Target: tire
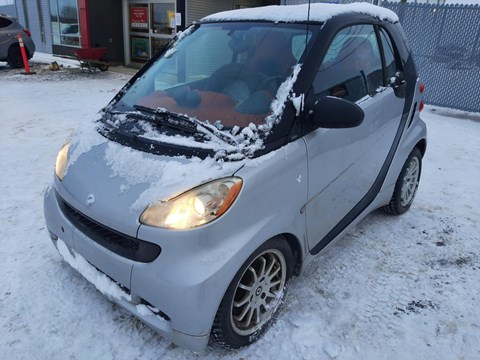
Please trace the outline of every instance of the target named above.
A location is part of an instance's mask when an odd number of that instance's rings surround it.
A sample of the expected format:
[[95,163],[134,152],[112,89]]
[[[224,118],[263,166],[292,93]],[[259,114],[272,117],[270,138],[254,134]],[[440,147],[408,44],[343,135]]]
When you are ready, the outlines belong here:
[[97,67],[103,72],[107,71],[109,67],[109,63],[104,59],[100,59],[100,61],[103,63],[97,64]]
[[420,179],[422,163],[422,154],[418,148],[414,148],[408,157],[404,165],[396,182],[393,194],[389,204],[383,207],[383,210],[387,213],[393,215],[399,215],[405,213],[410,207],[414,200]]
[[11,45],[9,48],[7,58],[7,63],[13,68],[22,68],[23,66],[23,60],[21,54],[19,45]]
[[223,298],[218,310],[212,327],[211,338],[222,347],[229,349],[236,349],[254,343],[269,327],[274,321],[285,296],[291,276],[293,272],[294,260],[291,248],[285,239],[277,237],[266,242],[251,255],[242,266],[230,284]]

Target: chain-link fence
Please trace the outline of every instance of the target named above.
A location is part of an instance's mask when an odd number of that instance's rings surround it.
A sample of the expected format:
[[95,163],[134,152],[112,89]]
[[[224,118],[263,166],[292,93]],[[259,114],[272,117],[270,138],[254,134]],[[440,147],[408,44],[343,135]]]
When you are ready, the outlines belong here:
[[[421,78],[426,83],[425,101],[429,104],[453,108],[468,111],[480,112],[480,5],[439,5],[378,1],[385,7],[397,13],[399,17],[412,49],[416,64]],[[284,0],[283,3],[288,5],[294,4],[309,3],[304,0]],[[353,1],[349,0],[327,1],[318,0],[313,2],[328,2],[347,3]]]
[[425,99],[426,103],[469,111],[480,112],[480,6],[440,6],[417,4],[405,4],[385,2],[383,6],[397,12],[412,49],[419,73],[426,85]]

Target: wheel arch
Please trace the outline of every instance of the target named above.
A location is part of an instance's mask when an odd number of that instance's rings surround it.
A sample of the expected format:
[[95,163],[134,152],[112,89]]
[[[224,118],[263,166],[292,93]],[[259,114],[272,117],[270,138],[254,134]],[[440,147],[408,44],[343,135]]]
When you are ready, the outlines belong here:
[[279,237],[285,239],[290,247],[291,248],[295,263],[294,264],[293,274],[297,276],[299,275],[301,271],[302,261],[302,255],[303,253],[301,245],[299,239],[294,235],[290,233],[283,233],[273,237],[271,238]]
[[423,158],[426,152],[427,143],[426,139],[422,138],[424,139],[419,140],[415,146],[416,147],[419,149],[422,155],[422,159]]

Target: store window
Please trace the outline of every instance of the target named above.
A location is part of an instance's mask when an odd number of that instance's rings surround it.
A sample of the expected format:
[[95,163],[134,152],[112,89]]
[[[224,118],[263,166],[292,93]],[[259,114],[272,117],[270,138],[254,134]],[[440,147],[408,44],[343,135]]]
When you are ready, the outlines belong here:
[[152,32],[155,34],[165,34],[172,35],[175,27],[175,13],[173,4],[163,3],[152,3],[151,6]]
[[165,46],[175,34],[176,24],[175,0],[152,1],[147,1],[129,0],[129,27],[130,49],[130,61],[140,63],[146,62]]
[[53,44],[60,45],[74,46],[78,47],[81,46],[79,27],[78,5],[76,0],[50,0],[50,12],[52,28]]

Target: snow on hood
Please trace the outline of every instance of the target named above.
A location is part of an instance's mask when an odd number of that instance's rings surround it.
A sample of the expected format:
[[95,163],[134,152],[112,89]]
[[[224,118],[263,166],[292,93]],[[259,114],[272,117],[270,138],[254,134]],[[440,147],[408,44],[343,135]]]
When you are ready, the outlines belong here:
[[[166,200],[203,183],[232,175],[248,160],[229,162],[225,162],[220,159],[209,157],[202,159],[195,157],[156,155],[131,148],[106,139],[97,132],[98,123],[89,122],[76,132],[71,140],[71,147],[67,169],[72,172],[71,176],[89,177],[83,180],[96,185],[94,191],[106,191],[105,186],[110,188],[114,185],[113,178],[117,177],[122,185],[116,191],[124,193],[130,190],[135,197],[130,203],[130,211],[134,213],[141,211],[151,204],[161,200]],[[97,167],[94,174],[85,172],[85,167]],[[64,182],[69,182],[66,178]]]
[[106,138],[101,135],[97,130],[98,125],[98,121],[101,117],[100,112],[98,116],[85,123],[80,127],[74,131],[72,135],[68,138],[66,142],[75,142],[75,147],[69,155],[69,160],[65,171],[65,175],[67,174],[70,167],[83,153],[87,152],[95,146],[99,145],[106,142]]
[[[270,6],[226,11],[213,14],[201,19],[202,22],[213,21],[233,21],[262,20],[281,22],[296,22],[307,21],[308,9],[308,4],[292,5]],[[310,20],[317,22],[324,22],[335,16],[346,13],[359,13],[372,16],[383,20],[387,20],[393,22],[398,22],[399,18],[393,11],[367,3],[338,4],[316,3],[310,5]]]
[[[140,194],[138,198],[131,206],[131,210],[135,212],[143,210],[149,205],[160,200],[167,200],[203,183],[231,175],[242,166],[245,162],[225,162],[209,157],[202,159],[197,157],[187,158],[183,156],[170,157],[150,154],[111,142],[109,142],[105,155],[106,164],[110,167],[114,175],[122,178],[127,183],[126,187],[131,187],[140,184],[148,184],[147,189]],[[124,191],[129,190],[124,187]]]

